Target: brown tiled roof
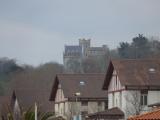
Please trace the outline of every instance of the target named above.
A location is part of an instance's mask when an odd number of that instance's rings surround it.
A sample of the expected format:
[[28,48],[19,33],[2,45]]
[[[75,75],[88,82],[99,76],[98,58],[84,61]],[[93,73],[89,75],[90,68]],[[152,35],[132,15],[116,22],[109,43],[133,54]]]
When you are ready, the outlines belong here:
[[160,120],[160,109],[150,112],[148,112],[143,114],[131,117],[128,118],[128,120]]
[[54,74],[51,70],[50,73],[46,73],[46,74],[42,72],[41,73],[37,72],[34,73],[30,72],[27,73],[25,72],[20,73],[16,76],[14,76],[11,82],[11,88],[9,93],[10,97],[13,93],[14,90],[16,95],[16,96],[19,102],[21,108],[26,109],[27,109],[35,104],[36,101],[40,106],[42,110],[51,112],[54,111],[54,103],[50,101],[49,102],[50,92],[52,87],[53,79],[55,75]]
[[[59,74],[55,77],[55,81],[53,85],[51,95],[50,100],[55,100],[56,93],[58,86],[59,82],[61,84],[64,94],[65,98],[73,98],[76,96],[74,95],[76,92],[80,92],[82,94],[77,98],[89,98],[106,99],[107,97],[107,92],[102,90],[102,86],[104,81],[104,74]],[[80,85],[80,81],[83,81],[84,83],[84,85]]]
[[113,73],[113,70],[116,70],[118,76],[120,81],[123,86],[127,86],[128,88],[132,86],[132,88],[135,86],[139,86],[141,89],[141,87],[145,87],[148,89],[157,88],[155,89],[160,89],[160,60],[156,59],[135,59],[127,59],[123,60],[112,60],[109,65],[106,76],[105,81],[103,87],[105,89],[107,89]]
[[[8,112],[8,107],[10,104],[10,98],[7,96],[0,96],[0,115],[4,115]],[[0,117],[1,117],[2,116],[0,116]]]
[[118,108],[119,107],[116,107],[103,111],[91,114],[88,115],[89,118],[99,118],[99,119],[101,118],[108,119],[106,118],[111,119],[123,119],[124,118],[124,114],[123,111]]
[[15,91],[14,89],[15,95],[22,110],[25,110],[32,106],[34,106],[35,103],[37,103],[40,110],[41,111],[50,112],[54,110],[53,106],[53,102],[49,101],[49,92],[43,90],[37,89],[39,90],[33,89],[16,89]]

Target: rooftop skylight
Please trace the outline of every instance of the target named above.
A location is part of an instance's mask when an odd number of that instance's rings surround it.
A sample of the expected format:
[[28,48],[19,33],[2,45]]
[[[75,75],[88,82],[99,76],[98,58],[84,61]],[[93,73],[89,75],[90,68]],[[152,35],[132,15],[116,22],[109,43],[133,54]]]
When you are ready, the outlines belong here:
[[85,85],[85,82],[84,81],[80,81],[80,85],[83,85],[81,86]]
[[156,70],[153,68],[149,68],[149,72],[151,73],[155,73]]

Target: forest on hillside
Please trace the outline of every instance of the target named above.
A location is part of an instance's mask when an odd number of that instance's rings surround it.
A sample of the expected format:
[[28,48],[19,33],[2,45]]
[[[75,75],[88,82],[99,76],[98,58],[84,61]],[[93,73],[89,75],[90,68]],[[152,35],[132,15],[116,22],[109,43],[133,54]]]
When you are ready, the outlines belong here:
[[[9,89],[13,88],[22,87],[26,87],[43,88],[50,89],[53,82],[53,79],[57,73],[64,73],[63,65],[54,62],[50,62],[37,66],[39,67],[34,67],[30,65],[18,65],[15,60],[7,58],[0,58],[0,95],[4,95],[8,93]],[[130,43],[128,42],[123,42],[119,43],[119,46],[115,49],[110,49],[108,48],[105,56],[101,57],[83,59],[82,64],[77,63],[76,61],[72,62],[71,61],[71,66],[75,74],[76,73],[81,73],[83,70],[83,73],[105,73],[110,59],[120,59],[118,58],[127,59],[134,59],[155,58],[159,58],[160,56],[160,43],[159,39],[154,37],[150,38],[145,37],[141,34],[137,35],[139,36],[134,37]],[[25,86],[18,86],[17,83],[21,83]],[[33,83],[32,86],[28,83]]]
[[54,76],[58,73],[62,73],[63,71],[63,65],[57,63],[51,62],[39,65],[38,67],[34,67],[29,65],[24,65],[20,66],[15,62],[17,61],[12,59],[6,58],[1,58],[0,61],[0,95],[3,95],[10,94],[9,92],[13,89],[25,88],[30,89],[31,87],[34,88],[37,86],[37,88],[42,88],[46,87],[47,88],[51,88]]

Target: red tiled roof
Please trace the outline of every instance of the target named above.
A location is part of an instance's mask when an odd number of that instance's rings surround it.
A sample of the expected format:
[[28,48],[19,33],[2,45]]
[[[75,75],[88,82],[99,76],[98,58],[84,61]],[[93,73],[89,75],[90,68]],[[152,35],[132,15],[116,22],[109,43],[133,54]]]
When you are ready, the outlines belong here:
[[160,120],[160,109],[154,111],[150,112],[149,112],[139,115],[128,118],[128,120]]

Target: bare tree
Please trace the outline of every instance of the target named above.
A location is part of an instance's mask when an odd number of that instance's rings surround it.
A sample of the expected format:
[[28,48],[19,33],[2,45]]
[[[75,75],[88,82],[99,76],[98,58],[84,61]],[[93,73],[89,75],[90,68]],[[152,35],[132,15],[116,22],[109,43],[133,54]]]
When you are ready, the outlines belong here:
[[130,91],[130,94],[128,95],[126,95],[125,99],[126,97],[126,105],[127,103],[126,110],[127,116],[132,115],[139,115],[140,113],[143,109],[144,108],[141,104],[141,100],[140,99],[141,95],[139,91]]
[[68,102],[68,113],[65,114],[67,118],[67,120],[73,120],[73,116],[76,115],[78,115],[80,113],[80,109],[78,103],[74,101],[72,102]]

